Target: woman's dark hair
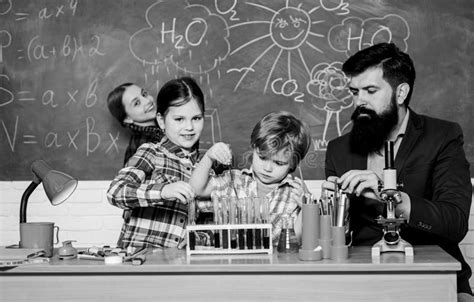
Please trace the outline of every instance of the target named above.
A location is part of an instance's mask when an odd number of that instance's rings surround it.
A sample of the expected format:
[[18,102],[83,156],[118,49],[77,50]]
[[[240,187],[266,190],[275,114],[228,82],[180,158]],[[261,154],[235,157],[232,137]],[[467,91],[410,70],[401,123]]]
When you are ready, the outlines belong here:
[[193,78],[189,77],[182,77],[175,79],[171,80],[164,84],[164,85],[160,90],[157,96],[157,112],[164,116],[165,116],[170,106],[180,106],[187,103],[193,99],[196,101],[203,114],[205,109],[203,92]]
[[124,83],[112,90],[109,94],[107,100],[107,105],[110,112],[120,123],[122,126],[124,122],[124,121],[127,116],[124,106],[122,101],[123,95],[126,89],[131,86],[135,84],[131,83]]

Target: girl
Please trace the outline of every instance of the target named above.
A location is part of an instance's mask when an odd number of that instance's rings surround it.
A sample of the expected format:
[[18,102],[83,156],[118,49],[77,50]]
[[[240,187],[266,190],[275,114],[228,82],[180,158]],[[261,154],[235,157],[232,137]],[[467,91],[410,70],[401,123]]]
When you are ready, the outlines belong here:
[[124,166],[129,159],[136,151],[141,144],[149,142],[159,142],[163,136],[163,132],[158,126],[156,122],[156,116],[157,110],[156,103],[151,95],[144,89],[132,83],[124,83],[110,92],[107,99],[108,108],[111,114],[125,127],[129,129],[132,133],[124,158]]
[[108,189],[107,198],[111,204],[120,208],[132,210],[130,220],[123,225],[118,243],[118,247],[175,247],[185,239],[185,227],[187,223],[187,202],[195,197],[194,191],[187,182],[190,176],[198,157],[198,142],[204,125],[204,97],[202,91],[193,79],[184,77],[166,83],[161,89],[158,95],[157,120],[160,127],[164,132],[164,138],[158,143],[146,143],[140,146],[135,155],[131,157],[126,167],[120,170]]

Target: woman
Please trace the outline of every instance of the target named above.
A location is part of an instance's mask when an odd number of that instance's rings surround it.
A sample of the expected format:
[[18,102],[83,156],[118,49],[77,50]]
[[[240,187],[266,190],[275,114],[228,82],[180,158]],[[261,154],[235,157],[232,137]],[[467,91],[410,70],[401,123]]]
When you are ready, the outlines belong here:
[[144,89],[133,83],[124,83],[117,87],[109,93],[107,100],[108,108],[111,114],[120,122],[122,126],[129,129],[132,133],[124,158],[124,166],[129,159],[136,151],[141,144],[149,142],[159,142],[163,136],[163,132],[158,126],[156,122],[156,116],[157,110],[156,103],[151,95]]

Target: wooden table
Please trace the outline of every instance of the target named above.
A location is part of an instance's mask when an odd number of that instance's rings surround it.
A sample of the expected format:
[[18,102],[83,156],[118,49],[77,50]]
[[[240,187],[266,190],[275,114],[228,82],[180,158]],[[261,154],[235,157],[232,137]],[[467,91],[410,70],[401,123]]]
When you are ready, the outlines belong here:
[[0,272],[0,301],[9,301],[188,301],[332,301],[456,301],[456,271],[460,270],[460,263],[437,246],[415,246],[415,256],[411,258],[395,253],[386,253],[372,260],[370,247],[351,247],[348,260],[339,263],[331,260],[313,261],[300,261],[296,254],[250,255],[194,255],[187,258],[184,250],[173,249],[149,251],[146,262],[139,267],[130,264],[106,265],[102,261],[86,260],[59,260],[55,255],[48,264],[35,264],[23,265]]

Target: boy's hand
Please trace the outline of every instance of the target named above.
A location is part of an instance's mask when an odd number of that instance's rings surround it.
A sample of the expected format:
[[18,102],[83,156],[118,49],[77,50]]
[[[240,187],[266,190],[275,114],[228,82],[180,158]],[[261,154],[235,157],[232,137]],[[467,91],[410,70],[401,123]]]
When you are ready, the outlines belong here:
[[179,181],[163,186],[161,193],[161,198],[167,200],[177,200],[183,204],[187,204],[187,201],[195,198],[194,189],[187,183],[183,181]]
[[232,162],[232,153],[230,148],[229,145],[228,145],[224,143],[220,142],[215,144],[207,151],[205,155],[210,159],[213,161],[217,161],[225,165],[230,165]]
[[303,196],[305,193],[309,193],[309,190],[303,180],[295,176],[294,181],[292,184],[296,190],[297,194],[296,202],[300,207],[302,206]]

